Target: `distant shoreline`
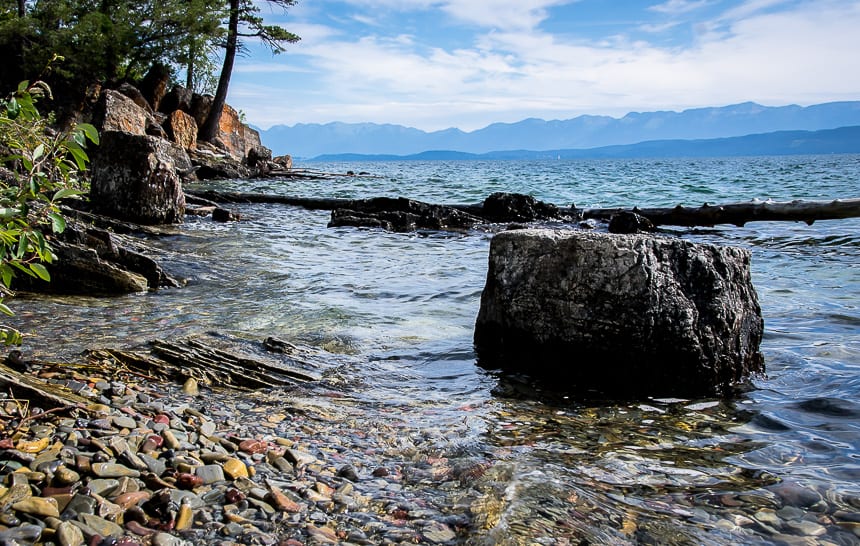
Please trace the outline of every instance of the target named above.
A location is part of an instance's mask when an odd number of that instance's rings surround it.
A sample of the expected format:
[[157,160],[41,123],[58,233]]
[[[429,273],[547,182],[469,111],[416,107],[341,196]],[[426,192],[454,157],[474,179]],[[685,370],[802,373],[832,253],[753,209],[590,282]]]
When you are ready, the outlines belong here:
[[634,144],[604,146],[592,148],[535,151],[531,150],[504,150],[478,154],[451,150],[432,150],[409,155],[386,154],[359,154],[355,153],[325,154],[300,160],[317,162],[340,161],[416,161],[439,160],[525,160],[586,159],[686,158],[794,155],[819,155],[860,153],[860,125],[814,131],[780,131],[735,137],[687,140],[679,139],[646,141]]

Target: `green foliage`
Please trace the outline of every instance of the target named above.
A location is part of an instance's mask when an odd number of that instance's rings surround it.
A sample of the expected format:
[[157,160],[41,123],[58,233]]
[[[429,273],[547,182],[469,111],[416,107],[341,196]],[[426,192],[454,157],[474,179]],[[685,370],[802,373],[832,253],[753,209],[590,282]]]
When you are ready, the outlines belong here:
[[[227,11],[223,0],[36,0],[29,3],[25,17],[16,17],[11,8],[0,10],[0,51],[4,51],[4,61],[0,67],[0,85],[10,88],[21,79],[46,79],[57,91],[80,92],[88,85],[96,82],[113,84],[120,81],[140,79],[155,62],[173,65],[204,67],[222,39],[221,21]],[[46,75],[41,72],[55,52],[69,60]]]
[[[49,282],[50,276],[45,264],[50,264],[55,258],[43,230],[59,233],[65,229],[66,222],[59,208],[59,200],[85,193],[85,183],[81,176],[89,160],[84,148],[88,140],[98,144],[98,133],[92,125],[80,124],[66,132],[58,133],[49,128],[50,118],[42,117],[35,106],[37,98],[51,96],[50,88],[42,82],[31,83],[24,81],[12,95],[0,101],[0,163],[13,167],[4,171],[0,177],[0,312],[10,315],[11,311],[1,298],[11,294],[11,284],[15,276],[22,274]],[[0,324],[0,343],[10,344],[20,343],[22,334],[11,328]]]
[[[263,19],[259,14],[260,9],[255,2],[245,0],[240,3],[240,23],[246,28],[239,36],[260,38],[274,53],[283,53],[287,44],[299,41],[300,37],[277,25],[265,25]],[[296,0],[268,0],[269,4],[277,6],[285,10],[295,5]]]

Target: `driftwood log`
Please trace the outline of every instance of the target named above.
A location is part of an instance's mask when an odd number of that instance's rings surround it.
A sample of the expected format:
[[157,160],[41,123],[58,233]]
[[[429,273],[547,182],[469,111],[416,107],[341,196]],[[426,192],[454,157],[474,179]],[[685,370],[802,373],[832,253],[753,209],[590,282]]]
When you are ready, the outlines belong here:
[[705,204],[699,207],[685,207],[681,205],[671,208],[624,209],[620,208],[584,209],[581,214],[584,219],[609,220],[615,215],[625,212],[632,212],[648,219],[656,226],[663,225],[684,226],[688,227],[730,224],[740,227],[751,221],[801,221],[811,225],[816,221],[860,217],[860,198],[826,201],[807,201],[797,200],[789,202],[756,201],[744,203],[734,203],[715,205]]
[[[497,193],[490,196],[483,203],[467,205],[432,205],[411,200],[382,198],[366,199],[307,198],[292,196],[238,192],[208,191],[186,193],[192,198],[218,203],[258,203],[281,204],[316,210],[341,211],[333,215],[333,219],[351,216],[342,211],[372,212],[378,215],[384,211],[393,212],[431,207],[436,217],[446,209],[466,213],[470,218],[453,225],[431,225],[417,227],[466,229],[481,223],[495,223],[549,221],[574,222],[591,219],[607,222],[621,213],[636,214],[647,219],[655,226],[709,227],[722,224],[741,226],[753,221],[801,221],[811,225],[814,221],[860,217],[860,198],[839,199],[830,201],[807,201],[797,200],[789,202],[758,201],[685,207],[681,205],[663,208],[595,208],[557,207],[520,194]],[[385,221],[367,222],[369,227],[385,227]],[[446,213],[448,217],[465,218],[454,213]]]

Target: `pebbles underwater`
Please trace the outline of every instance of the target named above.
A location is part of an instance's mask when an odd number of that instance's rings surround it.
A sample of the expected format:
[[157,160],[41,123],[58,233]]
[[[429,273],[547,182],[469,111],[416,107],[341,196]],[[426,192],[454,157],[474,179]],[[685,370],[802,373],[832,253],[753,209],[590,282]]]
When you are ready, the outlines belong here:
[[[529,405],[495,400],[483,408],[464,408],[464,420],[435,428],[418,423],[396,409],[374,412],[335,379],[289,389],[242,392],[160,382],[125,370],[107,374],[95,369],[44,367],[32,373],[46,381],[71,388],[90,402],[66,409],[41,409],[8,396],[0,400],[0,544],[143,546],[219,545],[386,544],[562,545],[573,544],[860,544],[860,499],[783,480],[766,473],[745,473],[726,460],[750,447],[708,443],[732,428],[717,403],[684,407],[679,403],[557,411],[520,412]],[[563,434],[577,439],[563,444],[552,439]],[[541,472],[542,464],[554,467],[553,473]]]

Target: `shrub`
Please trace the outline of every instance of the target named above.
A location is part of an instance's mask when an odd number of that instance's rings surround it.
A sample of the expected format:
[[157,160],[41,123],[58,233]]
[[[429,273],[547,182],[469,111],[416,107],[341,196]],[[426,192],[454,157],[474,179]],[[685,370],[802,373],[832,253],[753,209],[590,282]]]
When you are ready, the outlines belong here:
[[[20,84],[16,92],[4,99],[0,99],[0,164],[6,165],[0,173],[0,312],[11,315],[12,311],[2,300],[12,294],[11,286],[14,275],[23,274],[49,281],[50,275],[44,264],[52,262],[55,258],[43,231],[49,229],[54,233],[61,233],[67,226],[58,204],[61,199],[85,193],[85,182],[82,176],[89,160],[84,148],[87,140],[98,144],[97,130],[90,124],[79,124],[66,131],[57,132],[51,128],[51,118],[41,116],[36,107],[36,100],[41,97],[50,97],[50,88],[42,82],[30,83],[26,81]],[[21,334],[13,328],[0,324],[0,343],[17,344],[21,342]]]

